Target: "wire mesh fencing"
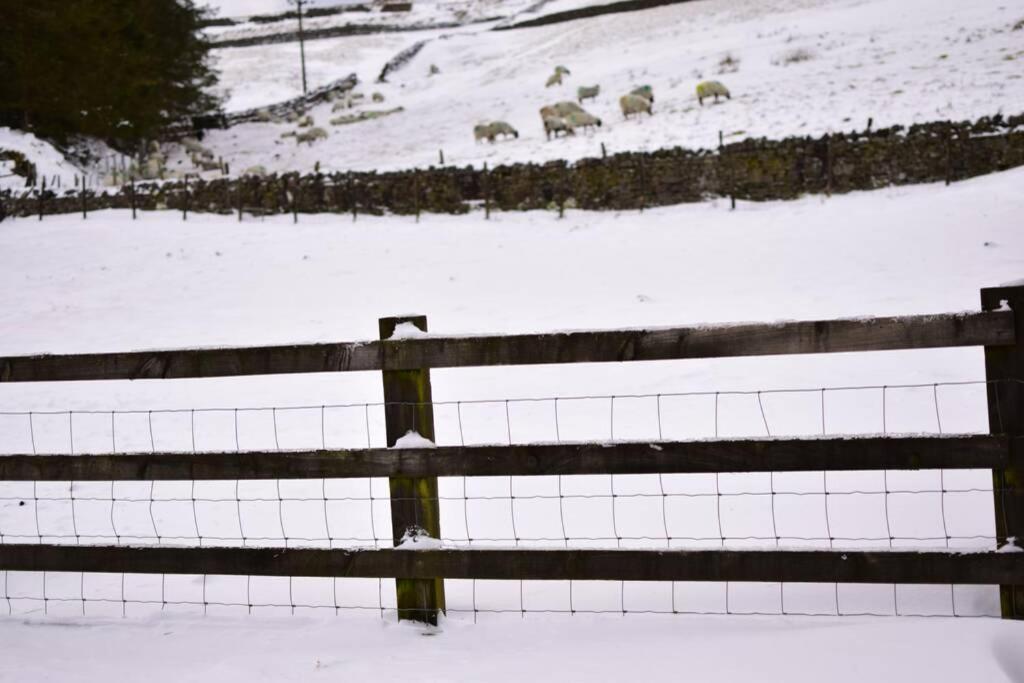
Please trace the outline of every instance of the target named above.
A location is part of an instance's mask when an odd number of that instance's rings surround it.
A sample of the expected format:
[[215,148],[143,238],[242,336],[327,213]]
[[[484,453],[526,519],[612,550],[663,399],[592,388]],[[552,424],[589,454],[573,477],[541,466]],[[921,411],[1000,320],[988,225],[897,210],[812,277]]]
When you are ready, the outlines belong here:
[[[993,480],[989,470],[870,471],[866,472],[786,472],[701,474],[448,477],[439,479],[442,542],[450,547],[591,548],[653,548],[994,549]],[[437,445],[642,441],[876,434],[987,433],[986,381],[971,382],[433,402]],[[0,482],[0,543],[367,548],[393,548],[390,493],[387,478],[354,479],[196,481]],[[677,613],[999,615],[998,592],[994,587],[841,584],[446,580],[449,613]],[[7,453],[58,454],[186,452],[366,448],[385,446],[384,407],[382,403],[152,410],[0,412],[0,451]],[[0,612],[132,613],[150,608],[243,611],[348,610],[388,617],[396,612],[391,580],[61,573],[1,572]]]

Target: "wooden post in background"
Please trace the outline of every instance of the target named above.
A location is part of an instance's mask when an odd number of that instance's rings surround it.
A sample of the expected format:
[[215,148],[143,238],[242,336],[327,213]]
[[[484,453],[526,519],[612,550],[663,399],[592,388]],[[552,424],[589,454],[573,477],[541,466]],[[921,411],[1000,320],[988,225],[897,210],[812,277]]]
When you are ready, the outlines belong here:
[[485,219],[489,220],[490,216],[490,183],[487,163],[485,162],[483,166],[482,180],[485,205]]
[[[431,389],[429,369],[383,371],[383,381],[387,447],[393,447],[397,441],[412,430],[431,442],[435,440]],[[389,479],[393,538],[397,546],[410,527],[419,527],[433,538],[441,538],[437,477],[424,478],[394,477]],[[445,610],[444,580],[440,578],[430,579],[396,579],[398,619],[414,620],[436,625],[439,613]],[[393,335],[397,326],[403,323],[410,323],[423,332],[427,331],[427,316],[403,316],[379,319],[380,340],[387,340]]]
[[[1015,344],[1011,346],[985,346],[985,360],[990,433],[1014,437],[1009,465],[1005,469],[993,471],[993,485],[997,543],[1004,544],[1008,538],[1015,537],[1017,546],[1024,547],[1024,447],[1024,348],[1024,284],[981,289],[982,310],[988,311],[1000,309],[1005,303],[1015,314]],[[1000,586],[1001,613],[1004,618],[1024,619],[1024,584]]]

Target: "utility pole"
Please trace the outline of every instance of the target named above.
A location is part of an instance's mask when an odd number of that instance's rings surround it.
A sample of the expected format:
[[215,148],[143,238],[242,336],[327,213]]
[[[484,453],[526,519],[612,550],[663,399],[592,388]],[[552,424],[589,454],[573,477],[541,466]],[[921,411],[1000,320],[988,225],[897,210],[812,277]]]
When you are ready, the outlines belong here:
[[306,70],[304,48],[304,39],[302,18],[303,0],[295,0],[297,6],[298,22],[298,32],[300,48],[300,54],[302,81],[303,95],[307,94],[307,85]]

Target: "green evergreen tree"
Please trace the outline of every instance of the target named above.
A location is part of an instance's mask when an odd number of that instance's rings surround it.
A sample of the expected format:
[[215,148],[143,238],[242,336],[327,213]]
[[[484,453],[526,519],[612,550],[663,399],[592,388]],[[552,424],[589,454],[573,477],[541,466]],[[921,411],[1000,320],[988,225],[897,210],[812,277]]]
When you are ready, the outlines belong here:
[[209,64],[209,44],[198,29],[206,11],[197,8],[192,0],[0,0],[0,124],[14,125],[61,142],[74,135],[95,136],[123,148],[143,139],[158,137],[161,129],[170,123],[214,109],[217,103],[208,90],[217,80]]

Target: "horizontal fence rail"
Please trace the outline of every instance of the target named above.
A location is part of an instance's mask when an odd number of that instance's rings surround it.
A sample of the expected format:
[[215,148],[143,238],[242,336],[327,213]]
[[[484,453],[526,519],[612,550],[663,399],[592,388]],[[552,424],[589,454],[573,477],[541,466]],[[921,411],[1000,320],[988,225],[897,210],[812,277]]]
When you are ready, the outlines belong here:
[[1009,310],[911,316],[695,326],[654,329],[567,332],[497,336],[432,336],[374,341],[242,348],[222,348],[91,354],[0,357],[0,382],[123,380],[382,370],[386,371],[484,366],[615,362],[895,350],[972,346],[1004,347],[1016,343],[1014,312]]
[[303,479],[385,477],[513,476],[552,475],[758,472],[947,469],[1000,469],[1007,465],[1013,452],[1024,452],[1024,439],[984,435],[923,437],[881,437],[733,440],[665,442],[571,443],[531,445],[453,446],[434,448],[332,450],[276,452],[176,453],[101,455],[0,456],[0,481],[129,481]]
[[1024,577],[1024,553],[899,551],[639,550],[415,549],[348,550],[263,548],[200,548],[16,545],[0,545],[0,566],[15,571],[139,573],[421,579],[684,581],[818,582],[945,584],[1018,584]]

